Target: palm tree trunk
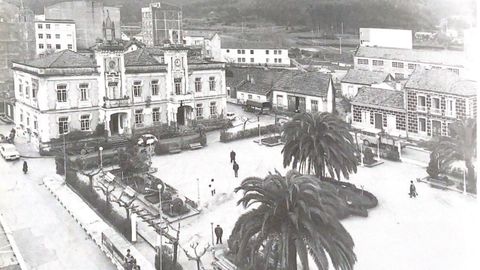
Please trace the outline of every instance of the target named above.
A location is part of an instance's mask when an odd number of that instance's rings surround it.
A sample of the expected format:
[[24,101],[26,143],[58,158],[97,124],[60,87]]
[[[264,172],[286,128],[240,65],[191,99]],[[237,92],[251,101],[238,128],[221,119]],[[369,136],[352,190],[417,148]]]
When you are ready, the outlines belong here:
[[288,255],[287,253],[288,258],[288,262],[287,269],[290,270],[296,270],[297,268],[297,253],[294,239],[290,239],[288,245],[288,251],[287,249]]

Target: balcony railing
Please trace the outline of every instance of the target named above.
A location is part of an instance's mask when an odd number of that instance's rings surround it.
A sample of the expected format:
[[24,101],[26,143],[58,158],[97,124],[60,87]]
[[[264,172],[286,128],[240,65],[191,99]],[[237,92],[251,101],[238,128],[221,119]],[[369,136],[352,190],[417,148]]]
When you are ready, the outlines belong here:
[[450,117],[456,117],[455,111],[450,111],[446,110],[445,112],[445,116]]
[[431,114],[440,115],[441,115],[441,109],[439,108],[435,108],[434,107],[430,108],[430,110]]
[[427,111],[427,107],[425,106],[417,105],[417,111],[422,112],[426,112]]
[[113,108],[129,106],[130,105],[130,101],[129,97],[125,96],[127,97],[112,99],[108,98],[104,98],[104,102],[103,107],[106,108]]
[[170,100],[174,101],[187,100],[193,99],[193,93],[191,92],[183,92],[178,94],[174,92],[171,92],[170,99]]

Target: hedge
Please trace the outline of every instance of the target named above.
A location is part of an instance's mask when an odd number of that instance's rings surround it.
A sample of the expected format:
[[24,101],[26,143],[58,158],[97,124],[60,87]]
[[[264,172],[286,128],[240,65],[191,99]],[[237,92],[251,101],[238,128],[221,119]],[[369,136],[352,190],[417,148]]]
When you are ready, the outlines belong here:
[[[220,141],[223,142],[228,142],[247,138],[256,137],[259,135],[258,127],[257,127],[249,129],[243,130],[236,132],[229,132],[226,130],[222,130],[220,134]],[[261,135],[276,133],[280,133],[282,131],[281,130],[280,126],[272,124],[273,125],[263,126],[260,127],[260,131]]]
[[160,140],[156,143],[154,151],[156,155],[159,155],[168,154],[171,147],[179,147],[182,149],[188,149],[190,148],[189,144],[199,143],[203,146],[207,145],[207,140],[205,135],[198,135],[196,136],[185,137],[185,136],[175,138],[175,140],[164,141]]

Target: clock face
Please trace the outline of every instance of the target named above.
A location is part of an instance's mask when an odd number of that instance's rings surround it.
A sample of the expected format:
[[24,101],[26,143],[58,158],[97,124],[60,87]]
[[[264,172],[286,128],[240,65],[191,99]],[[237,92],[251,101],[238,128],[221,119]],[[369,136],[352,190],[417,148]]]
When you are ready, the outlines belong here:
[[176,59],[175,62],[174,60],[175,66],[179,67],[181,63],[180,59]]
[[113,69],[116,67],[116,62],[112,60],[112,61],[109,62],[109,66],[112,70]]

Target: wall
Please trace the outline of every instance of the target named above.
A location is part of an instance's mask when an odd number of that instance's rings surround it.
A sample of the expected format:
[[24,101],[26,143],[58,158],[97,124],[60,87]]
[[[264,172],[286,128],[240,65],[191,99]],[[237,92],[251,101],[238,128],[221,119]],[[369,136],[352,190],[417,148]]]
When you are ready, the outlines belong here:
[[[318,111],[322,112],[326,112],[327,110],[327,100],[323,98],[320,97],[310,96],[299,94],[293,94],[285,92],[274,90],[273,92],[272,103],[273,107],[274,107],[286,110],[288,109],[288,96],[304,97],[305,98],[306,106],[306,110],[307,112],[311,112],[311,101],[315,99],[318,103]],[[279,94],[280,95],[282,96],[282,103],[280,104],[277,103]]]
[[[241,64],[258,65],[266,65],[264,64],[275,66],[290,66],[290,59],[288,55],[288,49],[253,49],[253,54],[251,53],[252,49],[230,49],[222,48],[222,58],[224,62],[233,63],[240,63],[237,58],[245,58],[245,62],[241,62]],[[275,63],[275,59],[281,59],[281,63]],[[245,54],[241,53],[238,53],[238,50],[245,51]],[[280,54],[275,54],[274,51],[280,51]],[[253,63],[251,60],[253,57]]]
[[[267,102],[269,101],[267,96],[265,95],[254,94],[246,92],[238,91],[237,92],[237,99],[241,104],[245,104],[247,100],[251,100],[257,102]],[[253,98],[249,98],[249,95],[253,96],[251,97]]]
[[[401,135],[406,137],[406,112],[404,111],[391,110],[361,105],[357,105],[353,104],[352,107],[353,122],[352,123],[355,127],[360,128],[367,128],[374,129],[375,125],[375,113],[379,113],[383,115],[382,116],[383,129],[388,133],[395,136]],[[396,119],[396,129],[389,129],[387,121],[388,115],[393,115]],[[370,116],[369,123],[362,123],[362,111],[370,112]]]
[[[71,23],[63,23],[51,21],[43,21],[39,22],[35,22],[36,51],[36,54],[39,55],[44,54],[46,51],[51,52],[64,50],[70,48],[67,46],[72,45],[70,50],[75,51],[77,50],[75,24]],[[51,39],[47,39],[47,34],[51,35]],[[45,28],[47,24],[50,25],[50,29]],[[55,48],[57,44],[60,45],[60,49]],[[43,35],[43,38],[39,39],[39,34]],[[56,38],[56,34],[60,34],[60,38]],[[43,48],[40,48],[40,44],[42,44]],[[52,48],[47,48],[49,44]],[[40,30],[39,26],[40,24],[42,28]]]
[[359,32],[360,36],[360,42],[361,46],[373,46],[393,48],[397,48],[412,49],[413,45],[413,39],[411,30],[390,29],[376,28],[360,28]]

